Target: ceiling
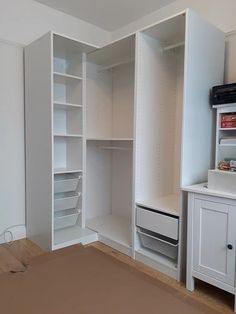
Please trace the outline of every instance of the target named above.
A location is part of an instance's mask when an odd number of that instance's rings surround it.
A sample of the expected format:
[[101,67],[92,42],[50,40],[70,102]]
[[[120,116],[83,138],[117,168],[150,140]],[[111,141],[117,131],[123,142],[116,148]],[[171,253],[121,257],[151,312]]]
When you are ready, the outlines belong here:
[[83,20],[95,25],[108,31],[113,31],[148,14],[165,6],[175,1],[176,0],[34,0],[36,1],[68,14],[76,17]]

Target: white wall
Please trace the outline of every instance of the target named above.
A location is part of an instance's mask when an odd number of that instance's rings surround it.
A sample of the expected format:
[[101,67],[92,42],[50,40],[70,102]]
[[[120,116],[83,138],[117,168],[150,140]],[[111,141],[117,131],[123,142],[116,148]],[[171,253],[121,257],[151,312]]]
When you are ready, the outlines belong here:
[[236,20],[235,16],[236,8],[236,0],[178,0],[171,4],[159,10],[155,11],[148,15],[117,30],[112,33],[112,36],[114,40],[127,35],[158,21],[171,15],[175,14],[184,10],[187,8],[193,9],[194,11],[198,13],[213,24],[217,26],[224,31],[228,32],[236,29]]
[[29,0],[0,0],[0,38],[3,39],[24,44],[28,44],[50,30],[64,34],[95,45],[101,45],[109,40],[111,35],[110,33],[86,22],[48,7],[35,1]]
[[[110,33],[90,24],[55,10],[31,0],[0,0],[0,145],[1,149],[0,154],[0,171],[1,175],[0,188],[0,244],[3,240],[1,233],[7,228],[17,224],[25,224],[25,175],[24,168],[25,164],[24,143],[24,99],[23,60],[23,50],[22,46],[26,45],[50,30],[64,34],[95,45],[101,45],[110,40]],[[20,238],[25,236],[25,227],[11,228],[15,239]],[[18,43],[21,45],[13,45],[8,43],[11,42]]]
[[[133,32],[140,28],[144,27],[161,19],[189,7],[198,12],[226,32],[236,29],[236,21],[235,17],[236,7],[236,0],[179,0],[170,5],[116,31],[111,34],[90,24],[40,4],[31,0],[0,0],[0,39],[19,43],[22,45],[26,45],[48,31],[51,30],[97,45],[102,45],[110,41],[111,38],[115,39]],[[24,110],[23,87],[23,48],[4,43],[0,41],[0,145],[1,149],[0,154],[0,171],[1,175],[0,190],[0,234],[6,228],[13,225],[25,223],[25,187],[24,164]],[[225,76],[227,82],[236,82],[236,64],[235,60],[236,50],[236,34],[228,37],[226,69]],[[15,228],[14,233],[16,238],[25,236],[25,228]],[[0,243],[2,238],[0,235]]]
[[236,57],[235,59],[236,53],[236,33],[234,33],[227,37],[226,48],[226,53],[225,72],[225,82],[228,83],[235,83],[236,81]]
[[112,39],[116,40],[127,35],[135,32],[140,29],[144,28],[149,25],[157,22],[163,19],[189,8],[193,10],[202,16],[207,20],[222,30],[227,33],[234,32],[228,35],[227,39],[226,48],[225,83],[231,83],[236,82],[236,63],[235,59],[236,51],[236,32],[236,20],[235,16],[236,10],[236,1],[234,0],[187,0],[177,0],[171,4],[159,10],[153,12],[117,30],[112,33]]
[[[112,39],[116,40],[122,37],[135,32],[140,29],[144,28],[149,25],[157,22],[163,19],[189,8],[200,14],[202,16],[207,20],[218,27],[225,32],[228,33],[236,31],[236,21],[235,15],[236,11],[236,1],[234,0],[187,0],[177,0],[171,4],[159,10],[153,12],[117,30],[112,33]],[[236,51],[236,32],[235,32],[227,37],[226,52],[225,83],[236,82],[236,63],[235,59]]]
[[[25,167],[24,152],[24,101],[23,86],[24,82],[23,77],[23,49],[12,45],[0,43],[0,131],[0,171],[1,175],[0,186],[0,234],[6,228],[13,225],[25,223],[25,175],[24,171]],[[26,230],[23,227],[12,230],[17,238],[24,236]],[[0,237],[0,244],[4,238]]]

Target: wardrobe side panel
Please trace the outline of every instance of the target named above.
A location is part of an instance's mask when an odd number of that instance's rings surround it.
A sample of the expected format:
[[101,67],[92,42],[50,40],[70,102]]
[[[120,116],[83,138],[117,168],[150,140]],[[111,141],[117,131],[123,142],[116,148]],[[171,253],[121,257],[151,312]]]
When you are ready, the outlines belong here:
[[223,83],[224,66],[225,34],[208,23],[191,11],[187,10],[186,36],[185,59],[184,99],[183,123],[182,146],[182,172],[181,185],[185,186],[205,181],[207,180],[207,170],[214,166],[215,132],[215,113],[212,109],[209,103],[210,89],[215,85],[219,85]]
[[52,172],[53,164],[53,157],[52,116],[52,35],[49,33],[38,40],[29,45],[25,50],[25,93],[26,141],[26,196],[27,218],[26,227],[27,233],[27,237],[35,242],[44,249],[51,250],[52,246],[52,224],[53,192],[52,188],[53,176]]
[[181,150],[182,128],[183,105],[183,95],[184,73],[184,47],[179,47],[176,53],[177,78],[176,76],[176,97],[175,120],[174,143],[174,155],[173,178],[173,193],[178,195],[181,191],[180,187],[181,169]]

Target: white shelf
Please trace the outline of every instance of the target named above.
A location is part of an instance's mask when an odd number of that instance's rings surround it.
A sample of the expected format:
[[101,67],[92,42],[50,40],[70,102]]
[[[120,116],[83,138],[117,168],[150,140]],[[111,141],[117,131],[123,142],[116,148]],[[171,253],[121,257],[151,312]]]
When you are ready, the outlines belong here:
[[220,131],[236,131],[236,128],[219,128]]
[[131,246],[131,221],[128,220],[122,217],[110,214],[111,215],[107,215],[94,218],[87,220],[86,224],[88,228],[89,228],[95,231],[100,235],[124,246],[129,247]]
[[236,144],[219,144],[219,147],[236,147]]
[[96,233],[86,228],[83,228],[77,225],[75,225],[75,226],[54,231],[54,249],[57,249],[72,245],[79,243],[81,243],[85,244],[91,241],[92,242],[97,240],[97,236]]
[[84,137],[80,134],[61,134],[57,133],[53,135],[55,136],[53,137],[70,137],[77,138],[81,138]]
[[80,80],[84,79],[82,77],[68,74],[64,73],[57,72],[53,72],[54,76],[66,78]]
[[154,210],[163,212],[169,214],[179,217],[181,212],[180,204],[181,204],[179,195],[176,195],[172,194],[174,195],[169,195],[162,197],[158,197],[158,198],[141,201],[137,201],[136,204],[140,206],[146,207]]
[[87,138],[87,141],[133,141],[133,138],[97,138],[93,137],[95,138]]
[[80,169],[69,169],[61,168],[58,168],[54,169],[54,174],[61,174],[72,173],[76,173],[80,172],[81,174],[82,170]]
[[65,102],[54,101],[54,105],[65,109],[72,107],[73,108],[82,108],[82,105],[69,103]]
[[236,107],[236,103],[227,103],[229,104],[225,104],[213,105],[213,108],[217,109],[218,108],[223,108],[232,107]]

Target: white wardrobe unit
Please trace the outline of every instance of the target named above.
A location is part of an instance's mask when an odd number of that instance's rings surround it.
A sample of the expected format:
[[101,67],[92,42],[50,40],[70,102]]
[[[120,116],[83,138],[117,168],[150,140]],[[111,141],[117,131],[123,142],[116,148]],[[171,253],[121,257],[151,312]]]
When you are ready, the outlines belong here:
[[25,90],[26,138],[26,192],[27,214],[27,236],[45,249],[50,250],[81,242],[88,242],[97,238],[95,233],[85,228],[83,223],[85,196],[85,185],[83,181],[85,160],[84,114],[85,106],[85,53],[92,51],[97,48],[54,33],[50,32],[25,48],[25,79],[26,83]]
[[185,233],[186,206],[185,197],[180,187],[201,182],[207,178],[207,171],[213,164],[213,149],[214,142],[213,113],[209,104],[209,92],[211,87],[222,83],[224,62],[224,34],[191,12],[187,10],[100,49],[54,33],[47,34],[27,47],[25,53],[26,75],[26,140],[27,194],[27,236],[45,249],[51,250],[81,242],[88,243],[98,239],[104,243],[177,279],[181,278],[181,269],[185,267],[184,262],[186,240]]
[[207,176],[207,171],[213,163],[213,145],[214,140],[213,121],[213,115],[209,102],[209,92],[212,86],[223,83],[224,51],[224,34],[216,28],[206,22],[192,12],[187,11],[159,23],[140,32],[137,36],[137,70],[136,95],[137,103],[135,161],[135,195],[136,209],[133,217],[135,226],[134,239],[135,258],[152,266],[175,278],[180,279],[181,275],[181,270],[184,266],[186,240],[185,235],[186,204],[185,197],[181,192],[181,186],[204,181]]
[[91,229],[97,232],[99,240],[117,249],[126,254],[131,255],[132,237],[133,182],[133,138],[134,134],[133,130],[134,124],[134,82],[135,36],[131,36],[124,39],[120,40],[87,55],[87,76],[86,87],[87,91],[86,122],[87,153],[86,164],[86,226]]

